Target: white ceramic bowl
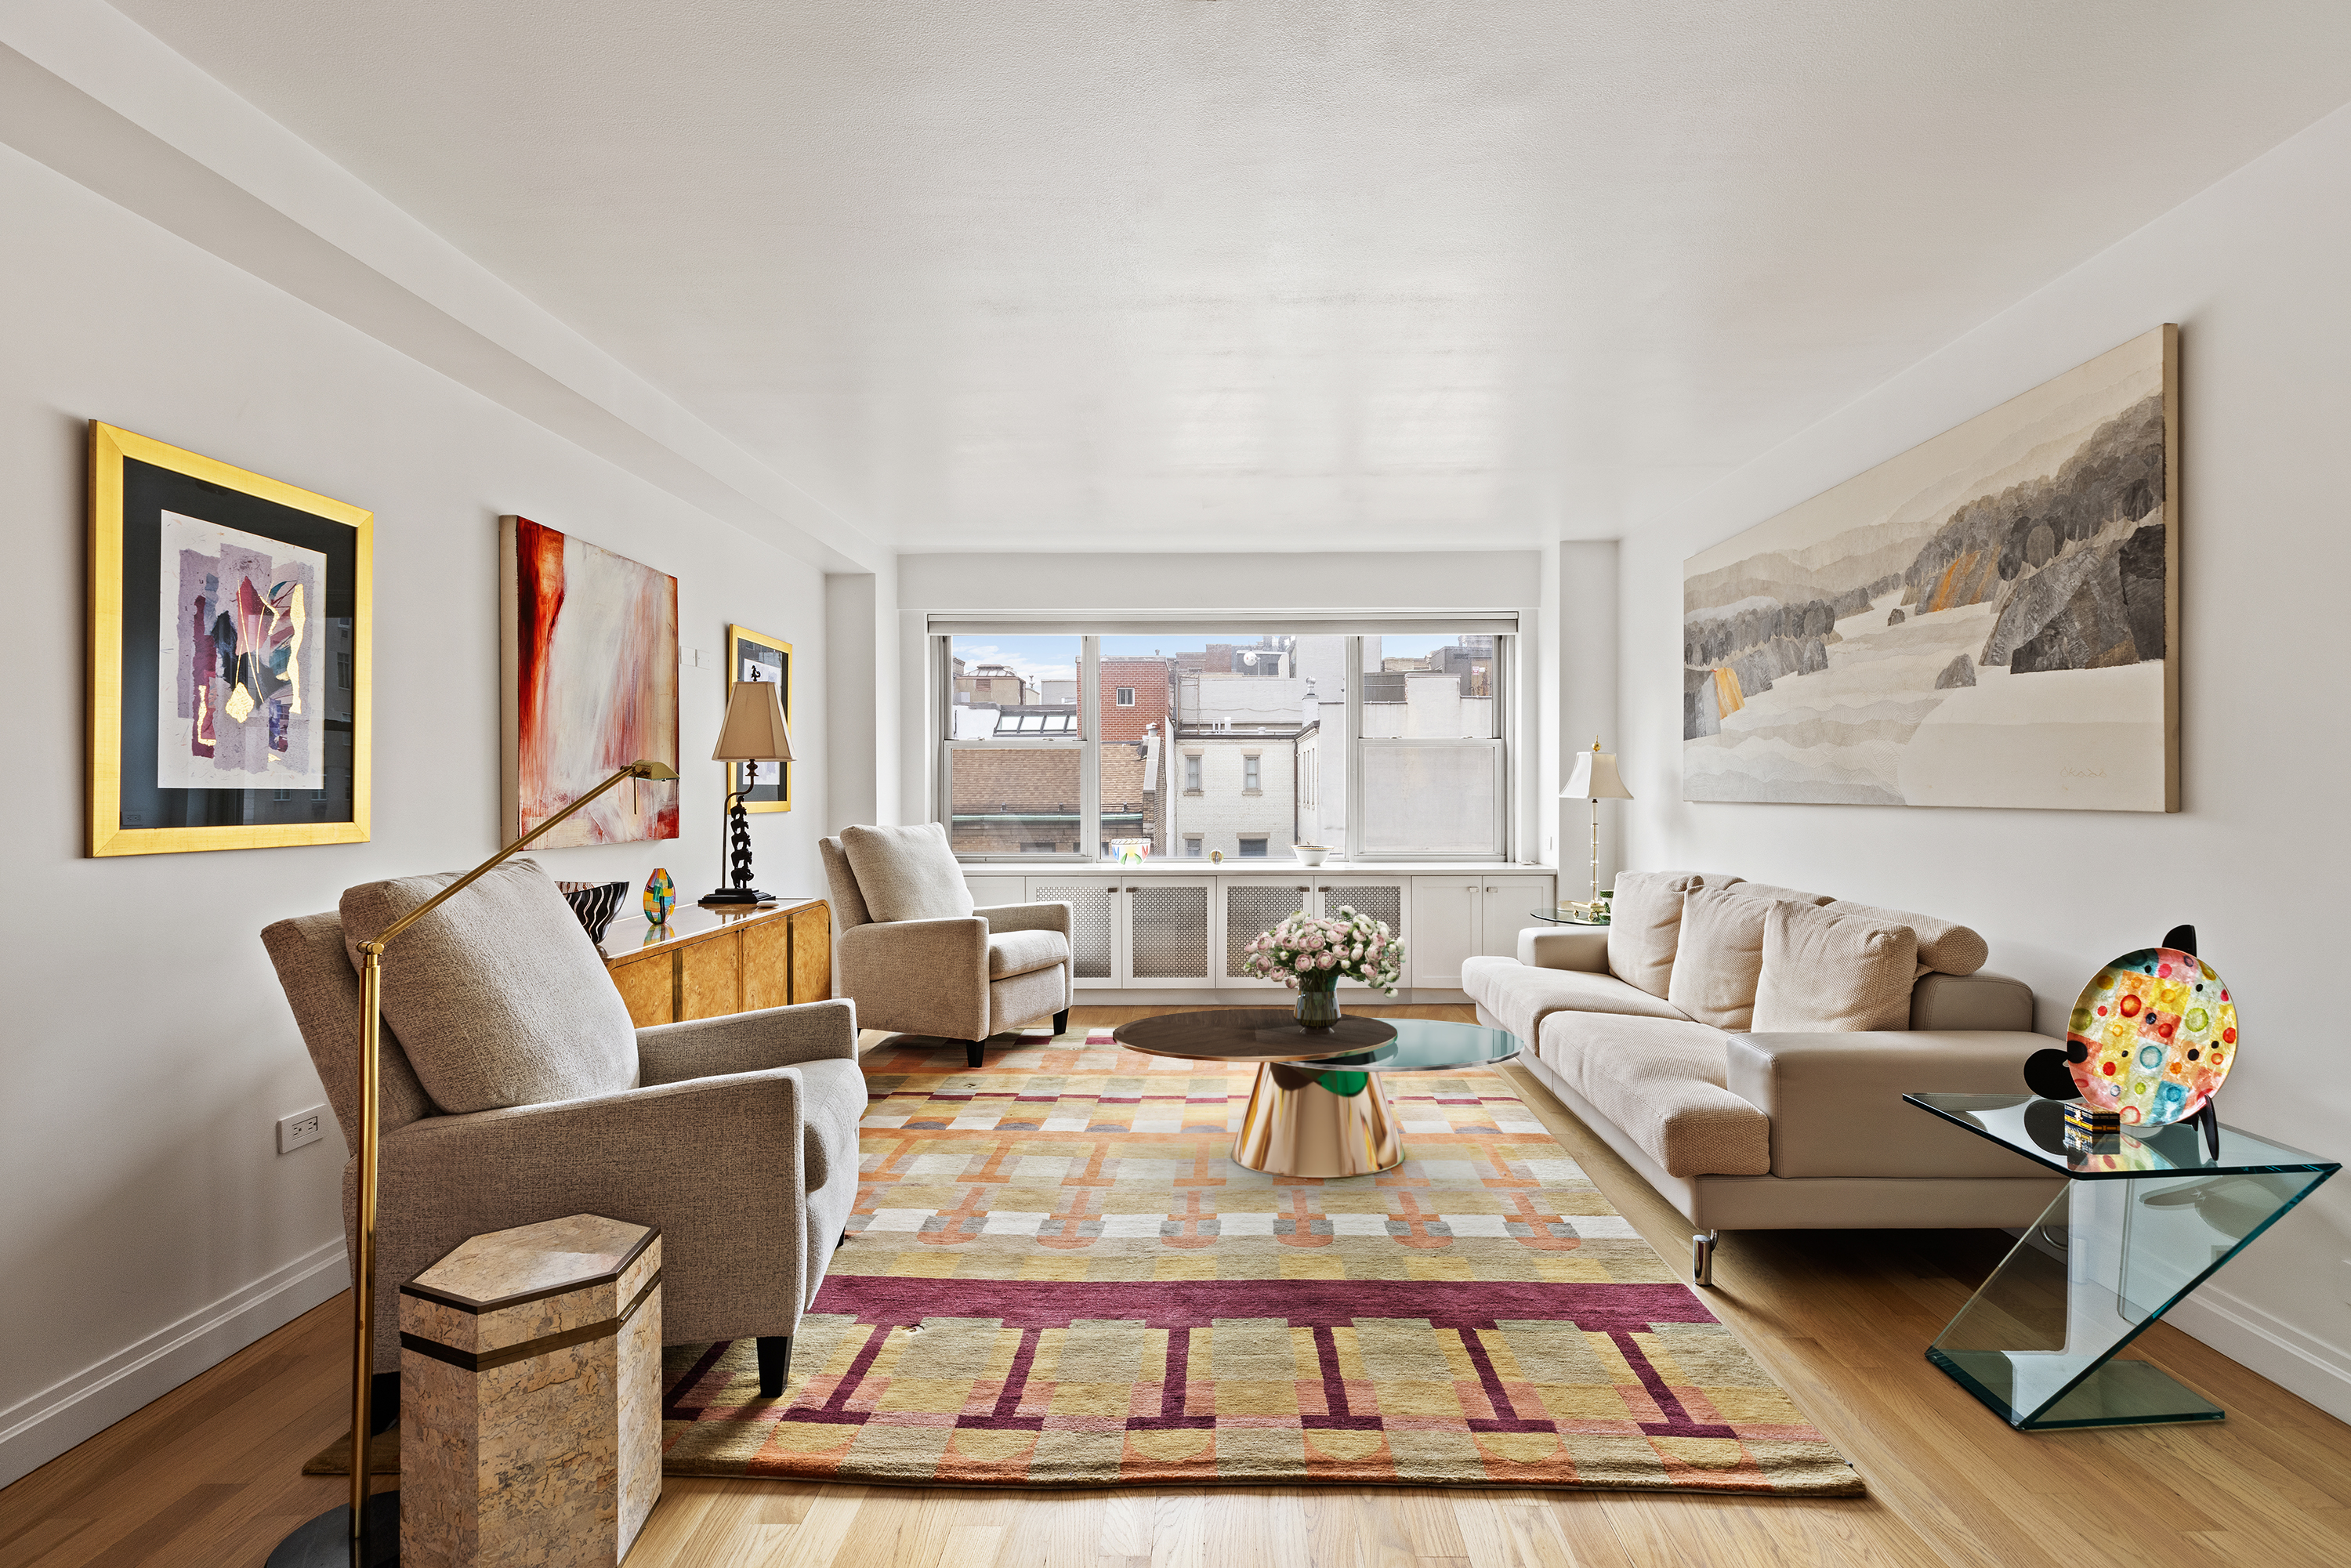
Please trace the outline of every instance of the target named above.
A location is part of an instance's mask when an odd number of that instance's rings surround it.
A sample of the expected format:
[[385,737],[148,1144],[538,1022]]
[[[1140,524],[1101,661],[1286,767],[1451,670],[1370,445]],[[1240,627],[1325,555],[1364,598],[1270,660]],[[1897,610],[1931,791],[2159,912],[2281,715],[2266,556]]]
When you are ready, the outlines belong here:
[[1300,863],[1311,867],[1320,867],[1329,852],[1328,847],[1300,844],[1294,846],[1294,852]]

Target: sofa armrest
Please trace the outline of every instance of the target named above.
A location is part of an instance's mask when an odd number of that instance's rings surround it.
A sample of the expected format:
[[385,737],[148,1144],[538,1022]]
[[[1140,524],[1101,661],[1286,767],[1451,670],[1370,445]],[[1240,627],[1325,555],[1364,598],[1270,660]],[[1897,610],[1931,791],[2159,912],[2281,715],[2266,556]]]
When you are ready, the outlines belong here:
[[1762,1111],[1771,1123],[1771,1173],[1781,1177],[2031,1177],[2035,1169],[2021,1156],[1901,1102],[1905,1092],[2024,1092],[2023,1063],[2030,1055],[2053,1044],[2045,1035],[2011,1030],[1907,1030],[1803,1033],[1740,1033],[1729,1036],[1726,1083],[1729,1091]]
[[[664,1333],[674,1342],[791,1333],[810,1265],[803,1197],[806,1180],[806,1094],[798,1067],[707,1078],[581,1100],[423,1118],[383,1136],[375,1364],[398,1365],[396,1289],[470,1236],[583,1212],[660,1228],[664,1241]],[[347,1166],[345,1189],[347,1226],[351,1188]]]
[[1518,945],[1518,960],[1527,967],[1599,973],[1607,973],[1607,934],[1605,929],[1553,929],[1530,928],[1520,931]]
[[973,914],[987,921],[989,931],[997,933],[1022,930],[1057,931],[1069,938],[1073,929],[1073,907],[1064,901],[977,907]]
[[637,1030],[641,1084],[656,1086],[706,1077],[751,1072],[826,1059],[856,1059],[857,1035],[854,1003],[848,1000],[828,1000],[647,1027]]

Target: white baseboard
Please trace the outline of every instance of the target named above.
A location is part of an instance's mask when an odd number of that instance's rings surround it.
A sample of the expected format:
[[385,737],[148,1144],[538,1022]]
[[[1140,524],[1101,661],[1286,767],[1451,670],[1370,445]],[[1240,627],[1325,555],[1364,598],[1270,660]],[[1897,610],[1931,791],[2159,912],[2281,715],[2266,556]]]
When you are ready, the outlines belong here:
[[344,1241],[339,1238],[0,1413],[0,1486],[8,1485],[345,1289],[348,1283]]
[[2171,1308],[2163,1320],[2341,1420],[2351,1422],[2351,1352],[2318,1339],[2217,1285],[2208,1284]]

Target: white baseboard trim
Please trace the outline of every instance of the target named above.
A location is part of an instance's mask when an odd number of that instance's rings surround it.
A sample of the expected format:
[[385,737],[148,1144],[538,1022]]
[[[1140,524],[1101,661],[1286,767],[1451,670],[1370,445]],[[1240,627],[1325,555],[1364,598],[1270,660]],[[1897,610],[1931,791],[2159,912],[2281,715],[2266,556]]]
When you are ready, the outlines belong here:
[[348,1284],[344,1241],[339,1237],[265,1276],[0,1412],[0,1486],[8,1485],[342,1291]]
[[2351,1353],[2311,1335],[2259,1307],[2210,1283],[2173,1306],[2163,1320],[2341,1420],[2351,1423]]

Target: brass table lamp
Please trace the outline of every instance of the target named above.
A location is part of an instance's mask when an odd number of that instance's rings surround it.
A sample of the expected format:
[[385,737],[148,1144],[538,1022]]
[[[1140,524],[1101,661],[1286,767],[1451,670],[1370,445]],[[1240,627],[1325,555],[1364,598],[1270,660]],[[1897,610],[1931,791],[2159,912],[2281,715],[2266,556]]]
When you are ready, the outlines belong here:
[[788,762],[793,759],[789,725],[781,706],[779,684],[755,680],[731,684],[728,704],[712,760],[745,763],[747,774],[743,789],[730,792],[722,820],[722,868],[729,864],[728,844],[731,839],[731,876],[728,883],[698,900],[704,905],[749,905],[770,901],[773,896],[752,887],[752,855],[744,798],[757,787],[760,761]]
[[1580,754],[1571,778],[1560,795],[1561,800],[1578,800],[1589,802],[1591,821],[1591,903],[1578,907],[1597,915],[1597,801],[1605,799],[1633,799],[1619,777],[1614,754],[1602,753],[1597,737],[1590,752]]
[[350,1501],[309,1521],[284,1539],[266,1562],[271,1568],[368,1568],[399,1562],[397,1491],[370,1497],[373,1310],[378,1176],[379,1064],[382,953],[417,921],[608,790],[625,780],[672,781],[679,776],[666,764],[642,758],[624,767],[361,945],[360,1145],[356,1176],[358,1256],[356,1260]]

